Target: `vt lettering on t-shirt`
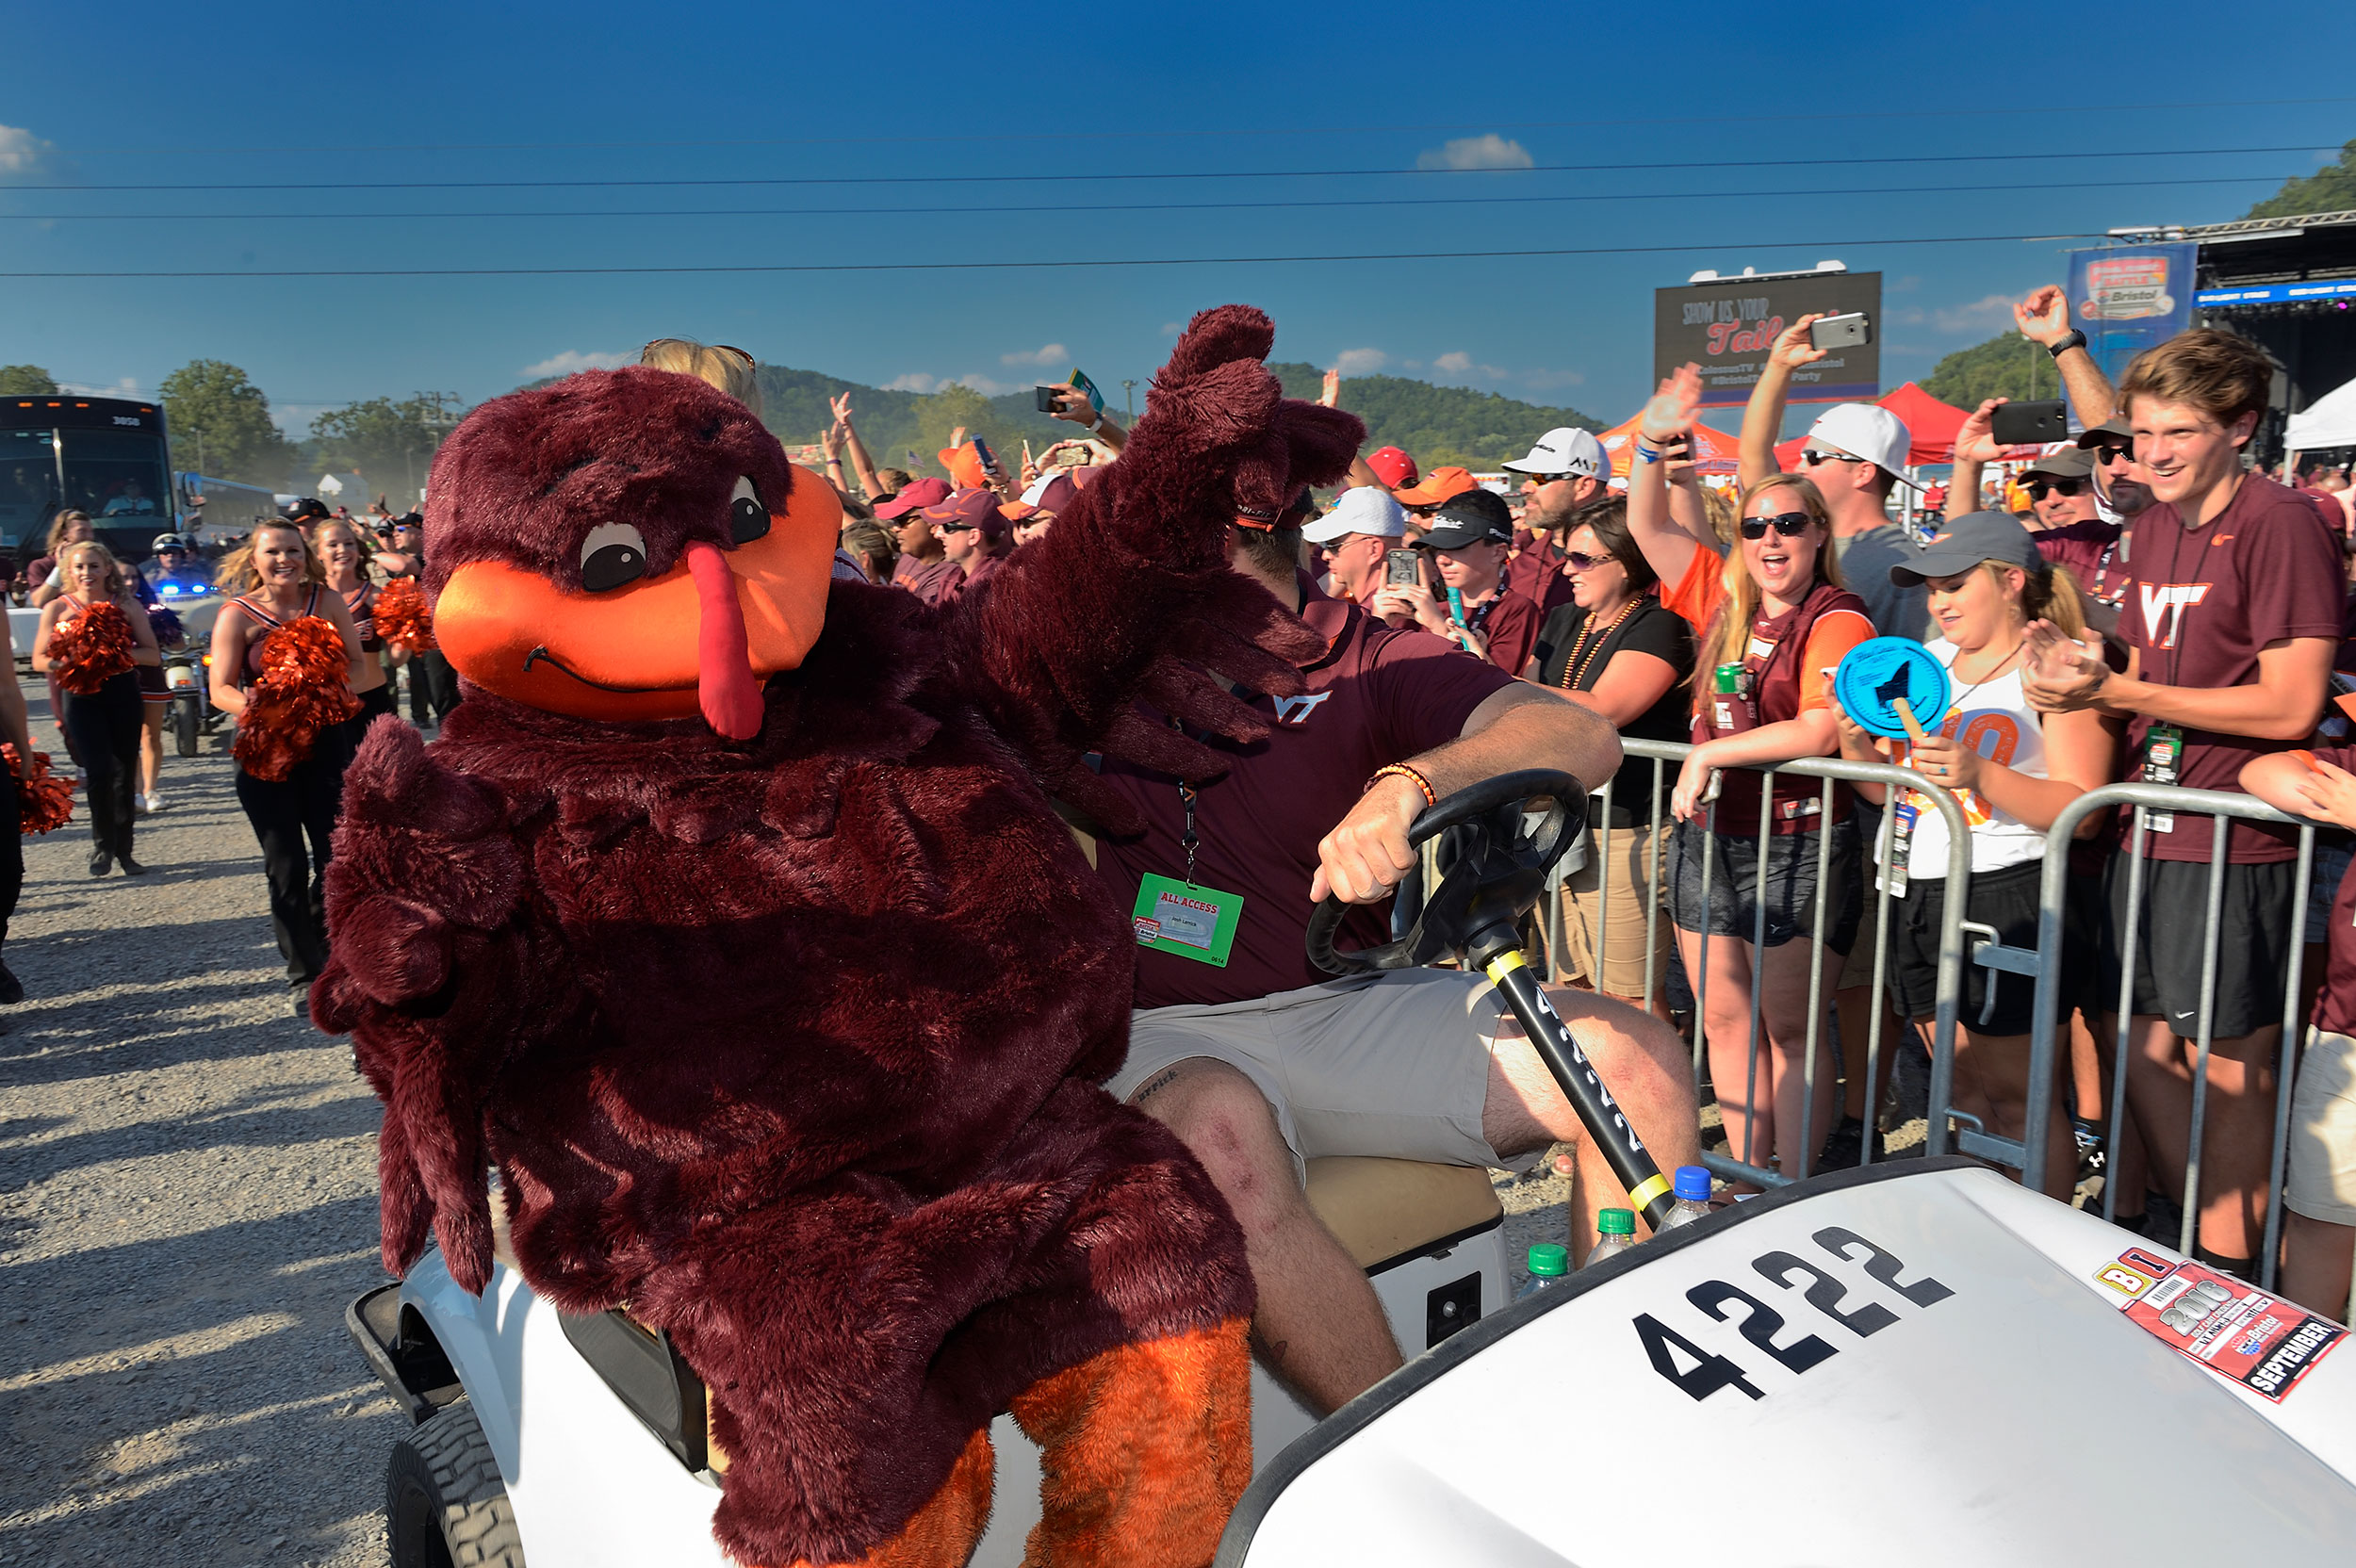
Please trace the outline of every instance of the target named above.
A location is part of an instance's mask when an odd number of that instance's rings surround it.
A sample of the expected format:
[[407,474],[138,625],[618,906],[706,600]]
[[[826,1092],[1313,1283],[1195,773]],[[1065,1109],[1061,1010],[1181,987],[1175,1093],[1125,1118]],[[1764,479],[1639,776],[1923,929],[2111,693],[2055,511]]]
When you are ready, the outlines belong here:
[[[2129,524],[2131,572],[2119,630],[2130,645],[2141,649],[2141,678],[2169,687],[2225,689],[2256,683],[2259,653],[2270,644],[2296,638],[2340,638],[2344,583],[2339,547],[2310,505],[2295,493],[2255,473],[2245,477],[2227,507],[2207,525],[2187,531],[2173,504],[2157,503]],[[2249,760],[2298,744],[2188,728],[2178,783],[2184,787],[2238,792],[2238,775]],[[2228,858],[2236,864],[2284,861],[2296,857],[2297,829],[2235,821],[2230,830]],[[2213,818],[2178,811],[2171,832],[2146,835],[2151,859],[2205,861],[2209,858]],[[2151,720],[2137,716],[2129,727],[2129,758],[2139,767]]]

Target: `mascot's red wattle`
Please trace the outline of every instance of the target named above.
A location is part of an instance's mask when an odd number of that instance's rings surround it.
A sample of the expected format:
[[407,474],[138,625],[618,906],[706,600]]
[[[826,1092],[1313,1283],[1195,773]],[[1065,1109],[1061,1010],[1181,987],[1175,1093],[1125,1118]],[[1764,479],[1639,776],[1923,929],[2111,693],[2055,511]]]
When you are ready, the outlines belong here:
[[426,526],[436,636],[470,688],[431,749],[397,720],[378,723],[353,762],[327,892],[335,958],[314,991],[314,1017],[354,1037],[360,1066],[386,1104],[380,1153],[386,1264],[405,1270],[434,1231],[454,1278],[480,1290],[493,1265],[485,1171],[495,1164],[524,1277],[566,1312],[617,1307],[670,1335],[711,1387],[714,1435],[730,1459],[714,1530],[746,1563],[959,1564],[988,1514],[990,1417],[1009,1408],[1044,1448],[1043,1512],[1029,1560],[1051,1564],[1204,1563],[1249,1474],[1248,1275],[1240,1236],[1214,1187],[1173,1136],[1097,1087],[1124,1054],[1134,947],[1048,802],[1060,796],[1114,830],[1139,825],[1084,765],[1091,749],[1203,777],[1219,764],[1183,732],[1135,718],[1139,698],[1196,727],[1248,738],[1265,727],[1205,671],[1288,694],[1314,638],[1223,561],[1227,526],[1341,474],[1362,433],[1354,417],[1280,397],[1261,313],[1228,306],[1199,318],[1177,347],[1121,459],[979,592],[937,613],[900,591],[828,580],[840,508],[739,403],[690,378],[645,368],[588,373],[479,408],[438,455]]

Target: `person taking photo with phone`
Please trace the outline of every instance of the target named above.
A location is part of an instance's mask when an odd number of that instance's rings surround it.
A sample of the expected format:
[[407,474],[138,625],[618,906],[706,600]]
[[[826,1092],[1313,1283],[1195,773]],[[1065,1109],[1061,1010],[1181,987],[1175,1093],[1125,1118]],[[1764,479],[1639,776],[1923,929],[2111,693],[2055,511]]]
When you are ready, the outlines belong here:
[[1431,531],[1412,547],[1429,563],[1424,580],[1385,587],[1376,596],[1375,610],[1387,614],[1403,608],[1423,629],[1447,638],[1514,677],[1529,670],[1545,613],[1535,601],[1506,587],[1504,568],[1513,520],[1501,496],[1475,487],[1447,499],[1434,513]]
[[[1327,591],[1332,596],[1369,607],[1391,576],[1391,555],[1405,555],[1406,514],[1385,490],[1378,486],[1357,486],[1343,491],[1330,511],[1303,526],[1301,537],[1322,553],[1328,573]],[[1405,564],[1415,569],[1414,580],[1420,581],[1419,562],[1411,556]],[[1404,612],[1395,628],[1413,624],[1412,614]]]
[[[1707,539],[1677,524],[1667,503],[1661,444],[1694,422],[1702,388],[1697,367],[1687,365],[1667,380],[1639,416],[1628,501],[1628,529],[1662,584],[1662,601],[1699,633],[1690,751],[1677,779],[1670,808],[1680,825],[1670,848],[1671,906],[1687,974],[1694,978],[1728,1145],[1735,1158],[1796,1176],[1810,1168],[1831,1126],[1838,1074],[1827,1051],[1808,1088],[1810,973],[1817,972],[1815,919],[1821,896],[1828,973],[1838,973],[1857,929],[1856,832],[1848,787],[1836,786],[1827,818],[1816,779],[1778,776],[1764,805],[1770,831],[1761,842],[1762,779],[1747,769],[1835,752],[1839,737],[1830,694],[1832,672],[1850,650],[1875,634],[1861,599],[1842,586],[1826,498],[1808,477],[1775,473],[1743,489],[1735,551],[1722,561]],[[1755,1091],[1749,1093],[1752,947],[1762,905],[1766,912],[1758,1004],[1762,1031]],[[1829,835],[1828,881],[1818,887],[1820,839]],[[1705,849],[1715,866],[1714,888],[1704,888]]]
[[[2033,622],[2023,691],[2043,713],[2097,710],[2128,720],[2128,752],[2141,782],[2231,791],[2252,760],[2295,746],[2315,728],[2343,626],[2340,548],[2307,499],[2242,466],[2242,452],[2266,412],[2274,367],[2256,344],[2218,330],[2195,329],[2137,355],[2118,387],[2155,502],[2129,524],[2120,543],[2133,578],[2121,627],[2129,651],[2124,671],[2112,669],[2099,644]],[[2263,1228],[2284,975],[2300,912],[2295,904],[2296,829],[2235,821],[2228,832],[2218,930],[2183,915],[2208,904],[2213,818],[2156,810],[2146,815],[2138,922],[2126,923],[2134,844],[2112,858],[2098,980],[2110,998],[2132,979],[2128,1099],[2157,1174],[2171,1191],[2183,1191],[2191,1150],[2194,1056],[2203,1029],[2211,1037],[2196,1250],[2210,1265],[2250,1278]],[[2216,981],[2210,1017],[2201,1019],[2207,947],[2215,939]]]
[[[1870,403],[1836,403],[1813,421],[1800,453],[1802,469],[1824,498],[1837,562],[1880,633],[1923,641],[1931,630],[1922,591],[1898,588],[1888,577],[1890,567],[1906,565],[1914,554],[1913,543],[1889,514],[1890,498],[1904,478],[1912,439],[1906,426],[1890,411]],[[1775,453],[1794,369],[1823,360],[1829,351],[1812,346],[1809,329],[1825,316],[1811,312],[1775,337],[1746,406],[1740,434],[1739,482],[1745,492],[1780,472]]]

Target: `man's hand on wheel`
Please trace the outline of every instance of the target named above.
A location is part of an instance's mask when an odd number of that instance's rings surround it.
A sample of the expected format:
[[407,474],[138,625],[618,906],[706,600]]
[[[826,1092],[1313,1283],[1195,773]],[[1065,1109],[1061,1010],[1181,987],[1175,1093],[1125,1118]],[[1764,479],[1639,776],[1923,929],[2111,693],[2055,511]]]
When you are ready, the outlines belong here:
[[1372,903],[1388,894],[1416,862],[1417,855],[1408,845],[1407,829],[1427,805],[1421,791],[1408,778],[1391,775],[1375,782],[1345,819],[1319,842],[1320,864],[1310,888],[1313,903],[1331,895],[1350,904]]

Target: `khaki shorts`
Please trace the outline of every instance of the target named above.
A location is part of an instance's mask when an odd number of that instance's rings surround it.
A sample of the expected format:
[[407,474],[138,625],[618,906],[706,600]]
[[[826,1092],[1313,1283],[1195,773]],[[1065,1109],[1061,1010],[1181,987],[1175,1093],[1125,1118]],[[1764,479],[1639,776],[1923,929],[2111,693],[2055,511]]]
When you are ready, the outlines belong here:
[[2295,1085],[2289,1137],[2285,1203],[2292,1211],[2315,1220],[2356,1227],[2356,1040],[2344,1035],[2310,1028]]
[[[1586,976],[1592,986],[1609,995],[1634,1000],[1645,996],[1648,913],[1658,907],[1651,859],[1652,829],[1648,824],[1610,830],[1607,851],[1592,846],[1587,864],[1567,880],[1563,914],[1567,969]],[[1656,996],[1665,991],[1676,926],[1664,907],[1660,909],[1653,946],[1650,990]],[[1598,890],[1607,855],[1610,874],[1609,889]],[[1596,952],[1599,928],[1607,949],[1598,967]],[[1665,880],[1667,844],[1663,843],[1661,870]]]
[[1384,1157],[1463,1166],[1530,1169],[1544,1151],[1510,1161],[1491,1149],[1482,1131],[1489,1069],[1502,1006],[1493,985],[1481,975],[1441,970],[1412,970],[1324,984],[1238,1003],[1151,1008],[1134,1013],[1128,1060],[1104,1086],[1125,1103],[1147,1079],[1179,1062],[1199,1057],[1219,1061],[1246,1075],[1268,1102],[1304,1185],[1307,1159],[1342,1155]]

